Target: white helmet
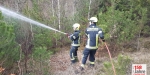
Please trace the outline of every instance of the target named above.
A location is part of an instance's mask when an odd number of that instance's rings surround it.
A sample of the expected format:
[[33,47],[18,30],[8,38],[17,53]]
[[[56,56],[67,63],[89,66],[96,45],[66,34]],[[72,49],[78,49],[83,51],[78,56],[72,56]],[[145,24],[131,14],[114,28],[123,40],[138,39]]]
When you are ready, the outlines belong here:
[[76,23],[74,24],[72,25],[74,26],[72,26],[74,30],[79,30],[80,26],[80,24]]
[[99,20],[95,17],[91,17],[89,20],[93,22],[97,22]]

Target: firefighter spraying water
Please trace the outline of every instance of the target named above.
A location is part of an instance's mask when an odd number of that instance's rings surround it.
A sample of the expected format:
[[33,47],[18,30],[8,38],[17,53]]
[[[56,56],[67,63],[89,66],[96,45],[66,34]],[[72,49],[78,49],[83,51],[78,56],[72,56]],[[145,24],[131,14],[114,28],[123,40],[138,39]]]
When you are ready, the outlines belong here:
[[78,48],[80,45],[80,34],[79,27],[80,29],[80,24],[76,23],[74,25],[73,23],[73,27],[72,25],[74,32],[74,33],[70,35],[68,35],[68,39],[69,37],[72,41],[70,52],[71,63],[73,64],[74,63],[78,61],[77,53],[78,49]]
[[[95,56],[96,51],[98,48],[98,38],[100,37],[105,44],[106,47],[108,51],[110,58],[113,68],[114,72],[114,75],[116,75],[115,69],[112,61],[111,55],[107,46],[104,39],[104,35],[102,29],[98,28],[96,25],[96,24],[98,20],[96,17],[92,17],[88,20],[90,21],[90,26],[86,29],[85,33],[86,33],[88,40],[87,38],[87,43],[83,52],[83,53],[82,63],[79,69],[80,71],[84,70],[84,66],[86,63],[88,57],[89,55],[90,66],[93,67],[94,67],[95,58],[94,54]],[[72,35],[69,35],[69,34],[58,30],[48,26],[39,22],[33,20],[22,15],[16,13],[0,6],[0,10],[4,16],[5,15],[6,15],[16,19],[23,20],[23,21],[28,22],[34,25],[35,25],[45,28],[55,31],[56,31],[63,34],[67,35],[72,41],[70,52],[70,54],[71,62],[74,63],[78,61],[77,54],[78,49],[80,45],[80,34],[79,27],[80,29],[80,24],[77,23],[73,24],[73,28],[74,32]]]

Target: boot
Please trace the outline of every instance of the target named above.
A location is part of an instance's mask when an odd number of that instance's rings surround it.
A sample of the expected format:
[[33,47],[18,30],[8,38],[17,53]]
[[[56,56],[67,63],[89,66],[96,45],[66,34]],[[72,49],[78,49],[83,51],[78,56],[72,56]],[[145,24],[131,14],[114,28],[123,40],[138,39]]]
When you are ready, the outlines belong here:
[[81,66],[78,66],[80,67],[76,69],[78,70],[75,70],[75,74],[81,73],[85,71],[82,71],[85,69]]
[[76,62],[76,60],[71,60],[71,64],[77,63]]
[[95,65],[94,64],[90,64],[90,67],[94,67]]
[[75,61],[78,62],[79,62],[78,58],[76,57],[75,56]]
[[81,65],[79,68],[80,71],[83,71],[84,69]]

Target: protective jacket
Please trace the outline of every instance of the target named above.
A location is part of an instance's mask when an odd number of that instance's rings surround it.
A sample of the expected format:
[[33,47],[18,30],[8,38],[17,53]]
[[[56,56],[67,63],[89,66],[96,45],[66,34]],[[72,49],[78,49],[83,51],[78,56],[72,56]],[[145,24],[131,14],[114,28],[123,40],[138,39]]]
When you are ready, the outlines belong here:
[[98,41],[99,37],[102,39],[104,39],[104,35],[102,29],[98,28],[95,24],[91,24],[86,30],[85,32],[87,36],[88,39],[87,40],[86,48],[91,49],[97,49],[98,47]]
[[80,45],[80,31],[79,30],[75,30],[73,34],[71,35],[70,36],[71,41],[72,39],[72,44],[70,45],[75,46],[79,47]]

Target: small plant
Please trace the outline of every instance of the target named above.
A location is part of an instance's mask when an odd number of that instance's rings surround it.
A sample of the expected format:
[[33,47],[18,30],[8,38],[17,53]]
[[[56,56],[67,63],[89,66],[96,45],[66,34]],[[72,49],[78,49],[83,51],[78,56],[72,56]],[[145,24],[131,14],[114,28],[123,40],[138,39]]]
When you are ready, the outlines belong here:
[[[127,70],[131,60],[129,57],[121,54],[120,55],[119,53],[118,58],[116,62],[114,62],[116,73],[116,75],[126,75]],[[108,62],[104,62],[104,65],[105,75],[112,75],[113,73],[112,67],[111,63],[107,61]]]

